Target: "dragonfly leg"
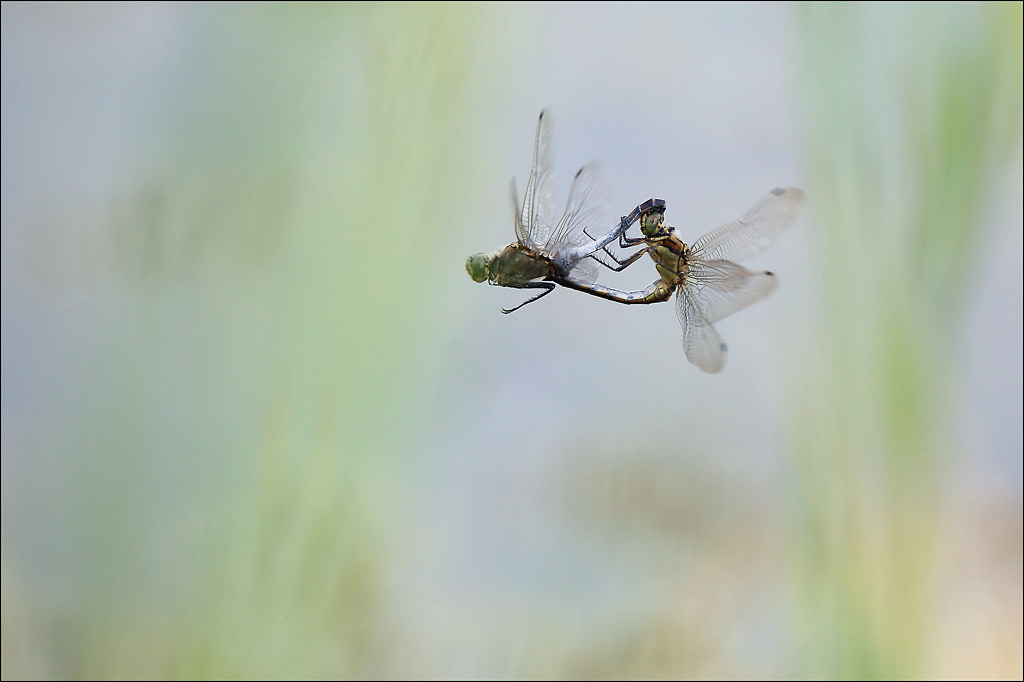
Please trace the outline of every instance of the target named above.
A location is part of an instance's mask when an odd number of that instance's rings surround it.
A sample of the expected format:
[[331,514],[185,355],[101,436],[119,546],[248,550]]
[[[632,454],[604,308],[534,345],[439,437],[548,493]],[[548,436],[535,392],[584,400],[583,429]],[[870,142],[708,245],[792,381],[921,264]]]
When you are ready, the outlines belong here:
[[646,243],[647,239],[645,238],[633,238],[627,237],[625,233],[621,233],[619,240],[619,246],[622,248],[627,248],[638,245]]
[[661,302],[669,299],[676,286],[670,284],[663,279],[659,279],[642,291],[626,292],[605,287],[601,285],[577,281],[569,278],[559,278],[555,280],[564,286],[596,296],[624,304],[649,304]]
[[621,260],[606,250],[605,251],[609,257],[617,263],[617,266],[612,266],[602,262],[595,258],[593,258],[609,269],[616,272],[621,272],[648,252],[648,249],[645,247],[631,255],[624,260]]
[[624,233],[620,235],[620,242],[619,244],[621,248],[627,248],[641,244],[647,244],[649,247],[652,243],[663,241],[668,238],[669,232],[665,231],[650,237],[636,238],[636,239],[627,237]]
[[502,314],[508,314],[517,310],[528,304],[540,299],[555,289],[554,282],[537,282],[510,284],[504,286],[523,289],[544,289],[540,293],[528,299],[522,303],[510,309],[501,309]]
[[[617,263],[617,266],[610,265],[599,258],[596,253],[590,255],[589,257],[608,269],[616,272],[620,272],[633,263],[647,252],[647,249],[645,248],[633,254],[624,260],[621,260],[617,257],[605,246],[601,250],[611,259]],[[593,239],[584,227],[583,231],[586,236]]]

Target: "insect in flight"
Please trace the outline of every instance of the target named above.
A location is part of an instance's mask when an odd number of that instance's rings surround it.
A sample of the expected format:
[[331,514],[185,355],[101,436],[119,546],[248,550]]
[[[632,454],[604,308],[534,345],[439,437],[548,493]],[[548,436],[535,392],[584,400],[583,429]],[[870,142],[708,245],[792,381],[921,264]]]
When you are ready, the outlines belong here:
[[[659,199],[651,199],[638,206],[614,224],[607,216],[607,189],[599,166],[590,163],[580,168],[573,180],[565,210],[561,218],[555,221],[551,166],[550,114],[543,110],[538,120],[531,170],[521,207],[518,199],[514,179],[512,185],[512,197],[517,241],[495,252],[474,254],[467,259],[466,269],[474,281],[521,289],[541,289],[540,293],[510,309],[502,309],[502,313],[510,313],[550,293],[559,283],[576,288],[587,288],[596,277],[599,263],[591,257],[618,238],[637,220],[653,211],[664,213],[665,202]],[[611,229],[605,234],[593,239],[586,232],[587,227],[602,227],[612,224]]]
[[623,231],[619,236],[619,247],[643,246],[640,250],[621,261],[606,248],[601,250],[618,265],[602,264],[617,272],[623,270],[646,253],[653,259],[660,278],[642,291],[625,292],[593,284],[578,283],[570,279],[562,281],[563,285],[624,304],[648,304],[664,301],[676,294],[676,311],[683,333],[683,347],[687,359],[705,372],[716,373],[723,368],[728,349],[714,327],[714,323],[770,294],[778,284],[775,275],[767,271],[749,271],[735,262],[755,255],[772,245],[783,231],[795,218],[806,196],[797,188],[781,187],[772,190],[739,218],[705,235],[689,246],[680,239],[674,228],[663,224],[663,213],[650,212],[642,216],[640,227],[644,237],[636,239],[630,238]]

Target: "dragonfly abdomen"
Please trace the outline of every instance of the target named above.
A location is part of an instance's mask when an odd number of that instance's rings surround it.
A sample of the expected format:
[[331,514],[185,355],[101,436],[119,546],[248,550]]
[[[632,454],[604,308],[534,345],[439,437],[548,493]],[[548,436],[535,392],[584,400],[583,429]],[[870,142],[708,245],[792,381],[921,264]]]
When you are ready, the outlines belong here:
[[661,302],[669,299],[676,287],[675,283],[660,279],[641,291],[627,292],[606,287],[596,284],[581,282],[571,279],[557,279],[558,283],[582,292],[624,304],[649,304]]

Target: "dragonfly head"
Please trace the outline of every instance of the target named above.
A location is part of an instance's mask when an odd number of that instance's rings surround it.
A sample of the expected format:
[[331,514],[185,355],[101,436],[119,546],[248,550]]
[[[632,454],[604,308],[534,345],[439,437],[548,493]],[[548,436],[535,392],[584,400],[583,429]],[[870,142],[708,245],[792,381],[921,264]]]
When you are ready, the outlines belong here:
[[664,216],[663,207],[657,207],[642,214],[640,222],[640,228],[644,235],[650,237],[658,233],[663,224]]
[[477,253],[467,258],[466,265],[466,270],[473,280],[478,283],[486,281],[488,277],[488,267],[490,258],[487,254],[481,253]]

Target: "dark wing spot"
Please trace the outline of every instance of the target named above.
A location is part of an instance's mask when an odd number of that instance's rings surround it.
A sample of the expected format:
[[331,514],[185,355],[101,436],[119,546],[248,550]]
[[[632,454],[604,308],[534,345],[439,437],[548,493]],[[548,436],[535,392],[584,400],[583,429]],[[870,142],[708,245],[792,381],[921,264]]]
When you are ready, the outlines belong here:
[[721,344],[720,342],[720,350],[724,352],[727,352],[728,348],[726,343],[722,342]]
[[781,196],[785,194],[786,194],[787,190],[786,189],[777,187],[771,190],[770,193],[777,196]]

